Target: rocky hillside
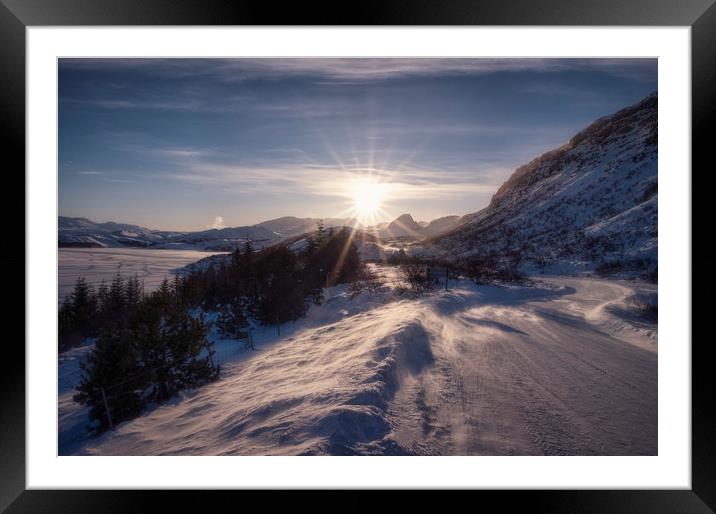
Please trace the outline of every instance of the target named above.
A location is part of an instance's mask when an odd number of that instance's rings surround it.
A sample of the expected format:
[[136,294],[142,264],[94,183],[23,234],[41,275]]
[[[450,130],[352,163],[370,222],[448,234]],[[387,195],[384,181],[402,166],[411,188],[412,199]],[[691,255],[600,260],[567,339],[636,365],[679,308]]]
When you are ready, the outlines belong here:
[[421,232],[424,237],[429,237],[438,235],[451,229],[457,225],[460,221],[461,217],[456,215],[452,215],[434,219],[422,228]]
[[657,120],[658,98],[655,92],[634,105],[596,121],[560,147],[544,154],[516,170],[499,189],[486,209],[465,216],[457,227],[431,240],[430,250],[464,259],[491,255],[510,259],[522,268],[561,271],[595,270],[607,274],[654,275],[657,265]]

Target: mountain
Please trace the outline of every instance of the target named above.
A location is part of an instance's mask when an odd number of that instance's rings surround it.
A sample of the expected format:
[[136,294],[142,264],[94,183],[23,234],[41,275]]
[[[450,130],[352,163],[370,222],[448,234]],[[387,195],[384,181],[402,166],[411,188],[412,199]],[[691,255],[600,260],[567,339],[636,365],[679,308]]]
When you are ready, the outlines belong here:
[[366,228],[383,239],[400,238],[404,238],[416,240],[421,240],[438,235],[453,228],[459,223],[462,218],[456,215],[446,216],[427,222],[418,222],[409,214],[404,214],[388,223],[382,223]]
[[[311,218],[284,217],[260,223],[256,225],[188,232],[174,232],[153,230],[138,226],[113,222],[97,223],[85,218],[77,218],[58,216],[58,247],[105,247],[114,248],[131,247],[165,249],[185,249],[215,251],[231,251],[248,240],[252,241],[256,249],[280,242],[315,230],[319,219]],[[358,223],[351,218],[329,218],[324,220],[325,227],[354,226]]]
[[157,248],[192,249],[197,249],[217,251],[231,251],[242,244],[247,240],[251,240],[255,247],[260,247],[277,242],[281,239],[279,235],[261,226],[244,226],[240,227],[226,228],[183,233],[159,244]]
[[422,227],[414,220],[410,214],[403,214],[391,222],[388,226],[383,229],[387,237],[421,237],[421,233]]
[[573,137],[564,145],[540,156],[516,170],[494,195],[488,207],[478,212],[466,215],[457,227],[431,240],[430,250],[462,259],[489,255],[506,256],[522,262],[522,267],[535,266],[554,270],[600,270],[614,272],[655,273],[657,265],[657,124],[658,98],[655,92],[638,103],[596,121]]
[[460,221],[461,217],[456,215],[452,215],[435,219],[428,223],[426,226],[422,227],[421,232],[424,237],[429,237],[438,235],[451,229],[457,225]]
[[178,234],[174,232],[155,231],[139,226],[112,222],[102,223],[96,223],[85,218],[74,218],[58,216],[58,241],[60,247],[150,247],[167,241]]
[[[320,218],[302,218],[287,216],[259,223],[255,226],[265,228],[283,237],[289,238],[310,232],[316,230]],[[326,218],[321,220],[326,228],[348,226],[352,227],[358,225],[357,221],[353,218]]]

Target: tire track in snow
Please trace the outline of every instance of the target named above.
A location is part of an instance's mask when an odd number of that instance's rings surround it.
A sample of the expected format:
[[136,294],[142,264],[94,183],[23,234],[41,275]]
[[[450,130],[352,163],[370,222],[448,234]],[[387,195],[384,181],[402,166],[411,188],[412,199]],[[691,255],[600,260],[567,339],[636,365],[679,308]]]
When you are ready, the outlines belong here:
[[432,340],[437,364],[418,378],[441,388],[437,422],[450,429],[431,444],[442,454],[485,455],[533,454],[550,455],[612,455],[657,454],[657,353],[630,345],[603,331],[602,324],[592,324],[594,307],[620,301],[630,292],[624,285],[574,279],[556,280],[557,284],[577,286],[575,293],[556,301],[527,303],[509,308],[476,307],[446,316],[422,314],[426,323],[442,323],[439,336]]

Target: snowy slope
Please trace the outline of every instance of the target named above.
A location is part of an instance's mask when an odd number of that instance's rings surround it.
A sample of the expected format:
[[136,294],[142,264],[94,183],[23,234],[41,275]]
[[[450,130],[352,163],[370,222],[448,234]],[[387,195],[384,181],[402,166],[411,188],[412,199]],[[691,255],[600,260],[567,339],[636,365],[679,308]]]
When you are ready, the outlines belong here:
[[516,170],[497,192],[488,207],[476,213],[465,216],[458,227],[435,239],[431,250],[461,257],[492,253],[520,255],[530,263],[555,269],[593,269],[601,264],[610,264],[615,269],[644,273],[655,270],[657,255],[657,95],[653,93],[637,104],[598,120],[560,147],[537,158]]
[[[589,279],[549,278],[535,287],[476,286],[469,283],[452,284],[452,290],[415,299],[400,295],[392,288],[351,298],[343,288],[331,289],[324,305],[312,307],[307,318],[283,327],[280,338],[273,327],[257,331],[258,349],[254,352],[241,350],[232,341],[219,341],[219,355],[224,362],[221,380],[184,395],[94,440],[61,444],[60,453],[127,455],[421,454],[520,455],[585,454],[620,455],[657,454],[657,364],[655,323],[641,318],[629,300],[634,294],[655,295],[654,286]],[[70,442],[76,426],[61,420],[81,420],[81,411],[61,412],[66,403],[60,398],[60,438]],[[389,285],[396,281],[393,269],[380,267]]]
[[452,215],[434,219],[425,226],[421,228],[421,235],[424,237],[430,237],[438,235],[447,231],[455,227],[460,221],[461,217],[456,215]]

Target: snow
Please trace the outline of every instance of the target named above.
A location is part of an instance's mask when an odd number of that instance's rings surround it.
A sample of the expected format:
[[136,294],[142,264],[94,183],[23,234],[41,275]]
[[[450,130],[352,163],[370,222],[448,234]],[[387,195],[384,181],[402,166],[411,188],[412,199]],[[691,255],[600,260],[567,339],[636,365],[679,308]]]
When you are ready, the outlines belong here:
[[[478,286],[466,281],[451,284],[451,289],[417,297],[398,288],[395,267],[372,265],[387,281],[382,291],[351,295],[345,286],[330,289],[322,306],[313,306],[303,320],[282,326],[280,337],[274,326],[255,330],[256,351],[244,350],[237,341],[216,340],[218,358],[223,364],[220,380],[184,394],[101,436],[64,444],[82,410],[70,411],[60,395],[60,453],[65,454],[111,455],[331,455],[355,454],[486,455],[655,455],[657,451],[657,338],[655,321],[641,315],[644,306],[655,299],[656,289],[643,283],[570,277],[540,277],[530,286]],[[69,362],[61,362],[60,377],[69,371]]]
[[81,446],[87,436],[87,427],[90,423],[88,415],[88,409],[73,401],[72,397],[75,393],[75,388],[79,385],[81,377],[80,363],[93,348],[93,341],[88,341],[85,345],[65,351],[58,358],[58,421],[59,425],[58,444],[61,450],[67,451],[73,448]]
[[109,284],[117,272],[119,264],[121,274],[126,277],[136,274],[144,283],[145,292],[148,293],[158,288],[164,278],[172,278],[176,270],[215,253],[191,250],[166,250],[119,248],[61,248],[58,252],[58,291],[60,301],[72,291],[78,276],[83,276],[89,284],[97,287],[103,279]]

